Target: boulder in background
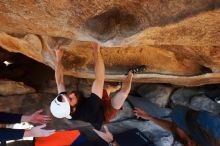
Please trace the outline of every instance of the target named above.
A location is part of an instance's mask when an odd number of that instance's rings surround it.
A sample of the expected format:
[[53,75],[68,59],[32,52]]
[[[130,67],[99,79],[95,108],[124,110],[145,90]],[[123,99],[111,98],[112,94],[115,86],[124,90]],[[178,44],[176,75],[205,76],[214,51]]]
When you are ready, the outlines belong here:
[[138,87],[137,93],[143,97],[146,98],[153,103],[154,103],[161,107],[165,107],[168,104],[169,98],[173,90],[173,88],[171,86],[159,84],[146,84],[142,85],[139,89]]
[[0,95],[4,95],[4,96],[8,95],[12,95],[25,94],[34,93],[35,91],[35,89],[31,87],[26,85],[23,82],[19,82],[7,80],[0,80]]

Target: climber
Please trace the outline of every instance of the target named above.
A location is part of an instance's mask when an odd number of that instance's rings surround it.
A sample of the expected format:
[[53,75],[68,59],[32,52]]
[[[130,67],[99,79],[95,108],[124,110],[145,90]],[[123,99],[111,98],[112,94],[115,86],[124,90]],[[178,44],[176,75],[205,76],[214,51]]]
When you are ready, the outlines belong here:
[[0,112],[0,123],[5,124],[13,124],[23,122],[29,122],[39,124],[43,124],[32,128],[29,130],[19,129],[1,128],[0,129],[0,140],[1,142],[4,141],[20,139],[24,137],[41,137],[50,135],[54,133],[56,131],[54,130],[47,130],[41,129],[47,126],[46,125],[46,124],[51,121],[51,117],[47,115],[39,114],[43,111],[41,110],[40,110],[30,115],[25,115],[8,113]]
[[196,111],[183,106],[179,105],[175,107],[170,116],[171,116],[172,122],[167,120],[161,119],[153,116],[142,110],[138,108],[135,108],[134,113],[137,117],[138,118],[140,118],[151,121],[165,129],[173,133],[174,137],[179,141],[185,145],[183,146],[219,146],[220,144],[220,116],[218,115],[214,115],[206,111]]
[[[127,77],[122,84],[122,86],[108,86],[104,90],[104,83],[105,69],[104,64],[100,50],[100,46],[96,43],[92,43],[92,47],[95,64],[95,80],[92,85],[91,94],[89,98],[85,98],[79,97],[78,91],[67,94],[64,84],[63,73],[63,67],[61,63],[62,56],[64,51],[59,47],[56,48],[56,58],[55,77],[57,85],[58,90],[58,94],[62,96],[67,96],[71,107],[71,115],[73,120],[80,120],[90,122],[96,129],[100,129],[103,123],[104,122],[108,122],[115,116],[117,112],[122,106],[130,91],[133,74],[130,70]],[[118,90],[120,90],[114,97],[110,98],[109,94]]]

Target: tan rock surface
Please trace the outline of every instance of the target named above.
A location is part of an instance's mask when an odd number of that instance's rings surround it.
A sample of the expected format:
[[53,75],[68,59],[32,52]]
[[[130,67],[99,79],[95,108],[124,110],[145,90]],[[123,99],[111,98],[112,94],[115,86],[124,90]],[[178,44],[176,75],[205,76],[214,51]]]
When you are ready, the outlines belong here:
[[36,90],[28,86],[21,82],[18,82],[6,80],[0,80],[0,95],[14,95],[23,94],[34,93],[35,91]]
[[12,1],[4,0],[0,2],[0,46],[5,49],[11,52],[19,52],[31,58],[54,68],[54,46],[57,42],[62,43],[64,50],[65,48],[63,63],[66,74],[84,78],[94,78],[93,63],[89,42],[87,41],[95,41],[100,43],[102,47],[102,52],[106,67],[106,80],[122,80],[128,69],[135,66],[143,65],[147,65],[148,69],[144,74],[134,76],[136,82],[167,83],[180,85],[191,86],[216,83],[220,83],[220,16],[220,0],[179,0],[181,1],[169,0],[162,1],[156,0],[148,1],[142,0],[126,1],[114,0],[104,1],[100,0],[88,1],[73,1],[65,0],[61,2],[54,0],[53,1],[45,0],[38,1],[26,0],[21,1],[17,0]]

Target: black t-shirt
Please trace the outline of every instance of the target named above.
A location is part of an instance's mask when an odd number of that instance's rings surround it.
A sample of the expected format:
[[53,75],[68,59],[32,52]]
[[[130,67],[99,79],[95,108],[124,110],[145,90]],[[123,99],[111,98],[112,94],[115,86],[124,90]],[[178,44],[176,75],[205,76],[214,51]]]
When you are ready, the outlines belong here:
[[77,107],[75,112],[71,114],[72,118],[72,120],[79,120],[91,123],[96,129],[100,130],[103,122],[104,120],[104,109],[102,104],[102,100],[96,95],[97,94],[91,93],[90,97],[86,99],[79,103]]

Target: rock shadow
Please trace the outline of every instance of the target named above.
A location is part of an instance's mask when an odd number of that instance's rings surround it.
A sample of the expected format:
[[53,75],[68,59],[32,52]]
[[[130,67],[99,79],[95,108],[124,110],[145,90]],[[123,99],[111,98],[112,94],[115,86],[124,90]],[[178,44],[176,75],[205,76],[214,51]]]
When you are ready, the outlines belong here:
[[85,22],[85,26],[84,27],[89,31],[90,35],[97,39],[98,40],[104,42],[114,38],[117,35],[123,37],[127,37],[132,35],[136,33],[140,30],[140,23],[136,17],[134,15],[130,14],[126,11],[116,7],[113,8],[101,14],[90,18]]
[[123,38],[131,36],[147,28],[152,27],[160,27],[179,22],[187,18],[195,16],[201,13],[210,11],[215,10],[220,8],[220,2],[215,0],[189,1],[183,1],[178,2],[174,1],[163,2],[151,1],[152,2],[144,1],[139,3],[131,2],[125,7],[118,6],[118,5],[110,9],[109,9],[102,13],[95,16],[88,18],[82,26],[84,30],[91,36],[96,39],[102,42],[107,42],[105,41],[111,40],[117,37],[119,38]]

